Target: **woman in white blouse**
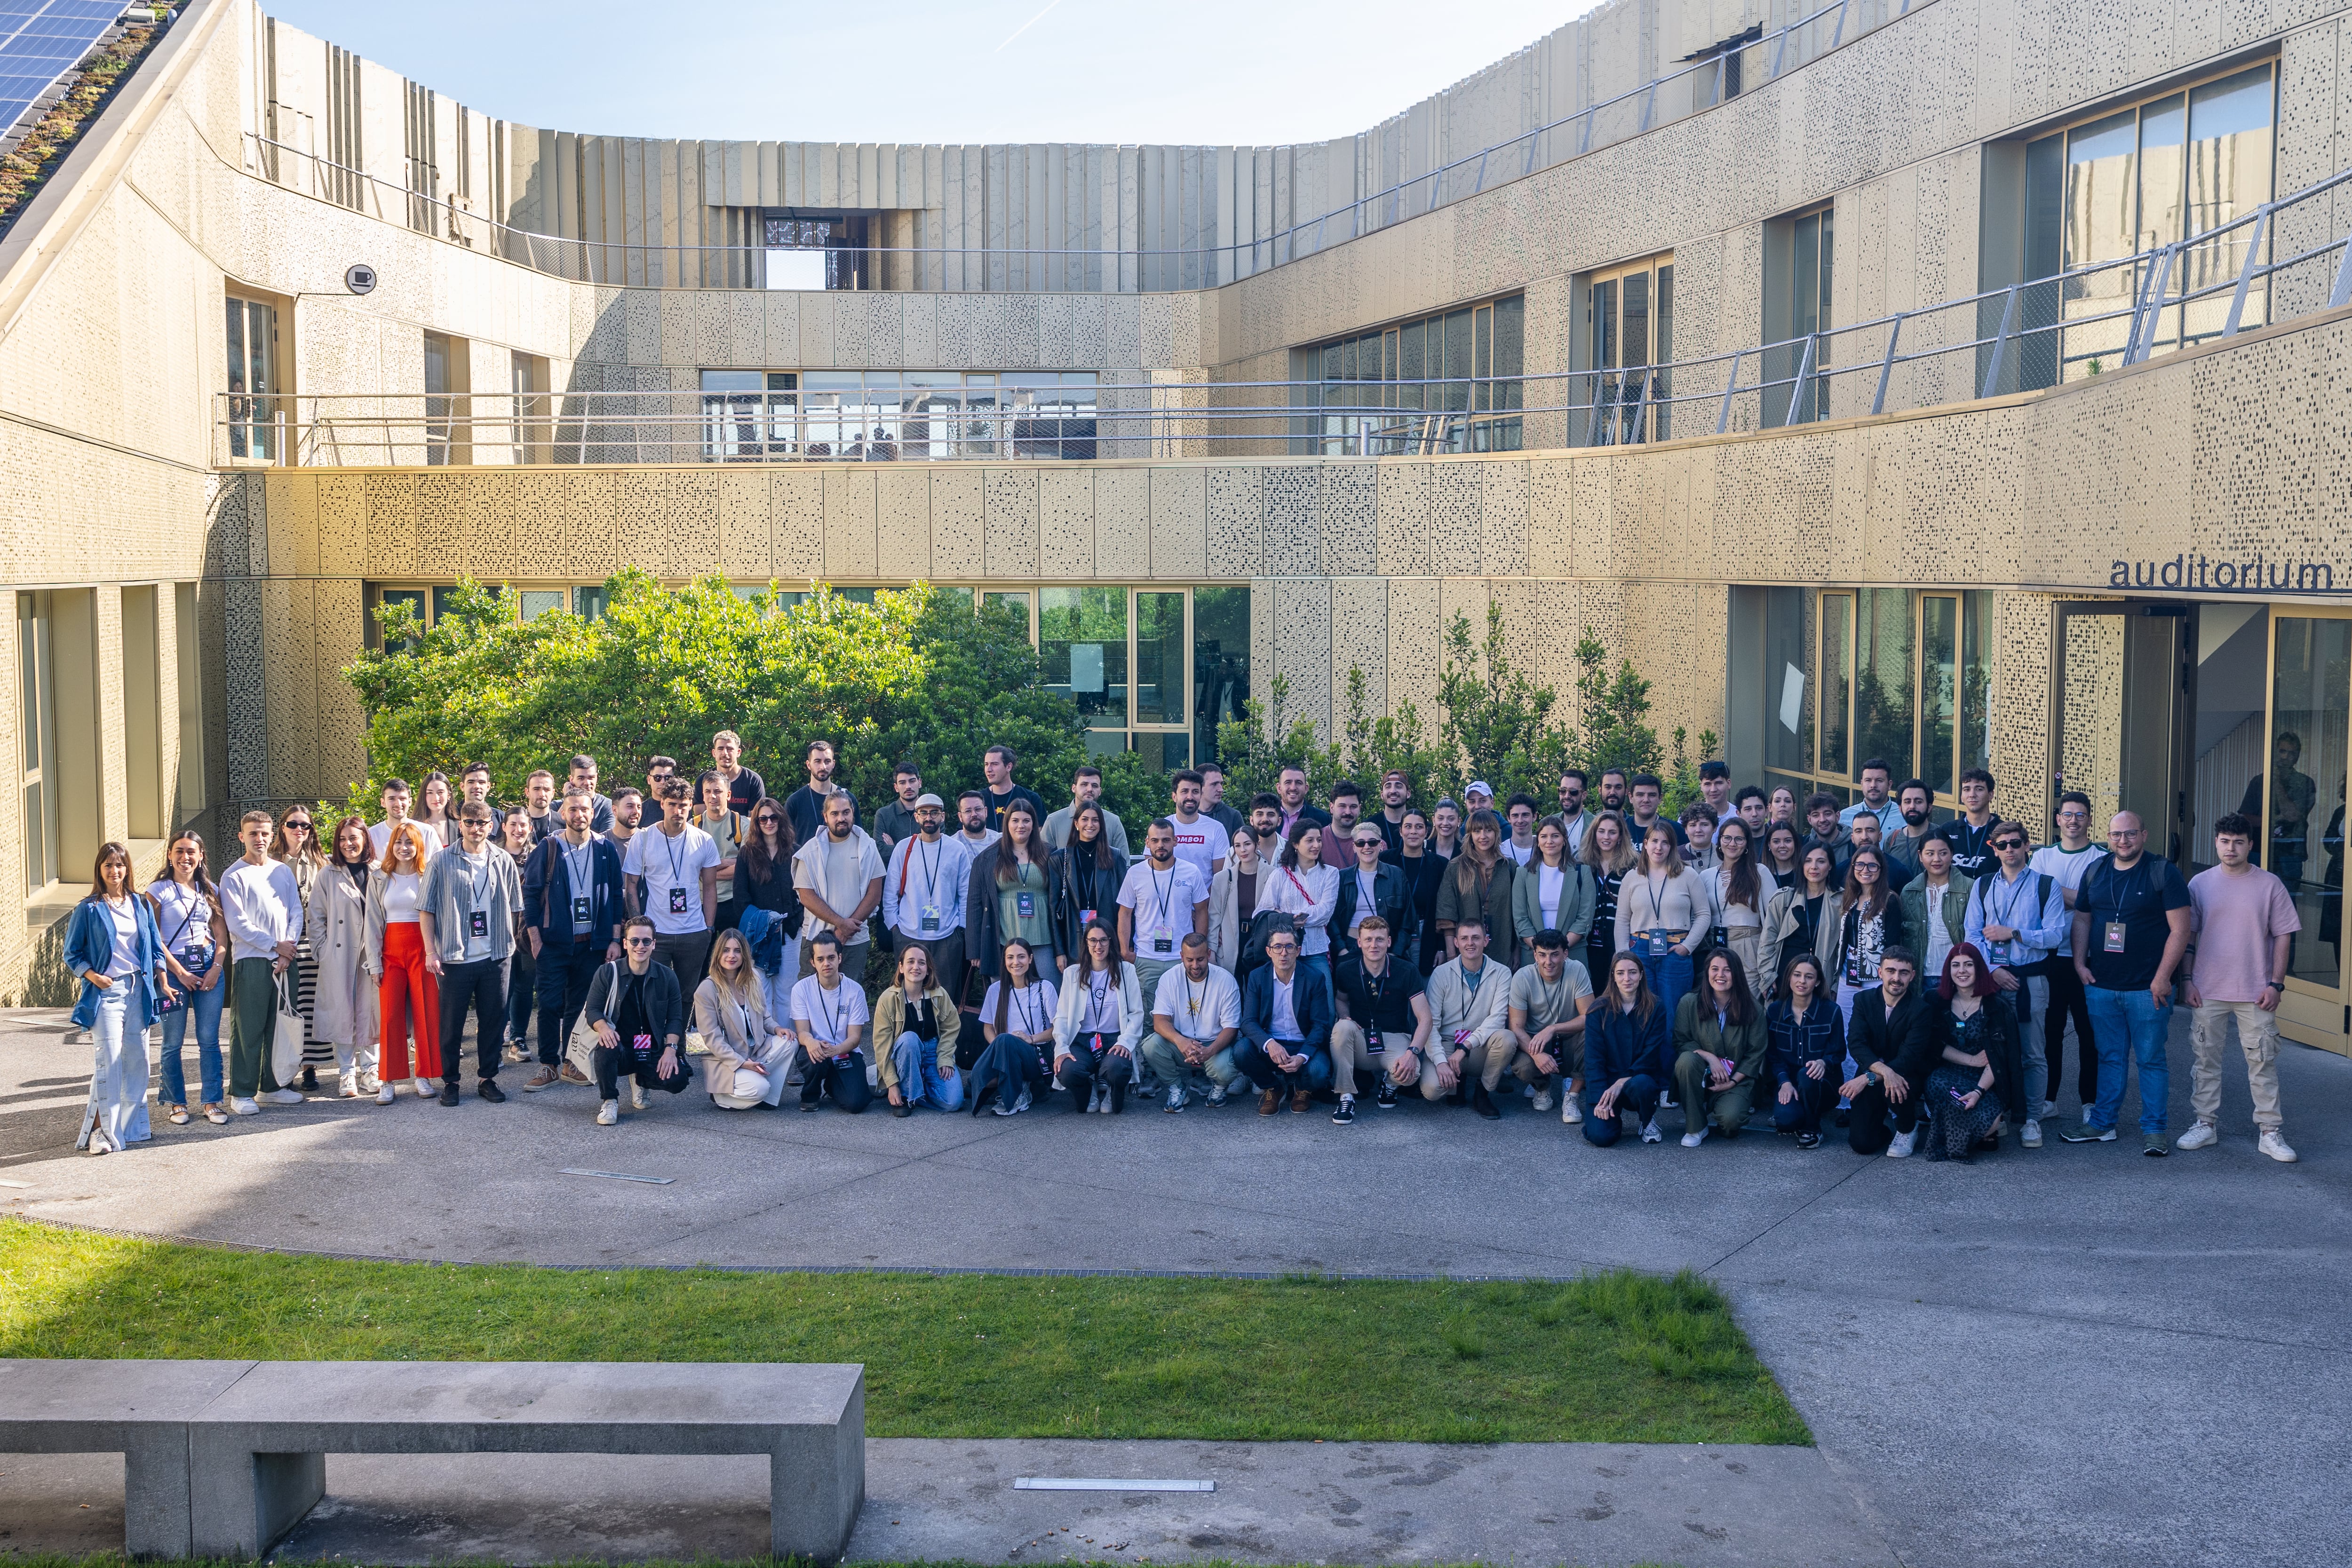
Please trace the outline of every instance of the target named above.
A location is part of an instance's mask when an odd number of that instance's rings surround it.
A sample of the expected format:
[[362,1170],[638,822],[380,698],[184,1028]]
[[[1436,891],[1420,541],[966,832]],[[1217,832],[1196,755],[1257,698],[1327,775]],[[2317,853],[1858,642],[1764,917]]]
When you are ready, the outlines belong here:
[[[383,874],[372,879],[368,893],[369,929],[368,968],[381,978],[379,1003],[381,1030],[379,1104],[392,1104],[397,1080],[410,1076],[418,1100],[436,1098],[443,1064],[437,1035],[439,1005],[437,979],[426,968],[418,917],[427,850],[425,836],[411,822],[393,826],[378,868]],[[413,1056],[408,1043],[412,1024],[415,1041]]]
[[1331,984],[1328,925],[1336,910],[1341,875],[1338,868],[1323,863],[1324,827],[1303,816],[1293,827],[1282,849],[1279,864],[1270,874],[1268,889],[1260,897],[1259,905],[1292,914],[1297,925],[1301,942],[1300,969],[1318,976],[1327,991]]
[[1064,972],[1054,1027],[1055,1083],[1070,1092],[1074,1108],[1116,1115],[1123,1110],[1125,1092],[1135,1073],[1135,1054],[1150,1017],[1134,965],[1118,959],[1110,929],[1098,919],[1086,927],[1077,961]]
[[1774,903],[1780,888],[1772,872],[1762,864],[1747,825],[1737,816],[1727,818],[1718,827],[1716,843],[1719,864],[1706,875],[1713,898],[1712,921],[1719,941],[1738,957],[1752,991],[1759,1002],[1769,998],[1777,971],[1778,942],[1769,934],[1768,916],[1777,913]]

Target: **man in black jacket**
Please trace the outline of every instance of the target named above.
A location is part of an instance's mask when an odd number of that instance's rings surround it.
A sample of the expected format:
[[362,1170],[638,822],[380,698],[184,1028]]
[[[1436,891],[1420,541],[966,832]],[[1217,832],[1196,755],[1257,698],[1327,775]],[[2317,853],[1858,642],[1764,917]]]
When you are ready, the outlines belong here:
[[[1851,1104],[1849,1144],[1856,1153],[1903,1158],[1913,1152],[1916,1129],[1926,1115],[1926,1079],[1940,1056],[1946,1016],[1938,1002],[1919,983],[1917,959],[1906,947],[1889,946],[1880,963],[1881,985],[1855,996],[1848,1038],[1849,1052],[1858,1066],[1857,1075],[1840,1088]],[[1895,1121],[1891,1135],[1886,1123],[1890,1108]]]

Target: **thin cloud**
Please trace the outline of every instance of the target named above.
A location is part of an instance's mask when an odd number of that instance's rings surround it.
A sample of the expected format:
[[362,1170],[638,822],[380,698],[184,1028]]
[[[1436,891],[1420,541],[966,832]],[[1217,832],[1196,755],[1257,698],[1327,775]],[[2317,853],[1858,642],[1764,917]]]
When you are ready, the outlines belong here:
[[1047,4],[1037,13],[998,45],[992,52],[1000,52],[1042,19],[1060,4],[1060,0],[1048,0]]

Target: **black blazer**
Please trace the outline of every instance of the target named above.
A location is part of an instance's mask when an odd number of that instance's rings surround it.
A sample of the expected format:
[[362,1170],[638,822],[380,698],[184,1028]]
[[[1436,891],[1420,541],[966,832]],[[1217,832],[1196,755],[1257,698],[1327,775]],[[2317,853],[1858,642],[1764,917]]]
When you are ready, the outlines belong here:
[[[1293,1002],[1296,1019],[1304,1037],[1299,1052],[1328,1051],[1335,1011],[1330,987],[1302,965],[1294,969]],[[1244,986],[1240,1032],[1244,1041],[1262,1047],[1270,1036],[1276,981],[1270,963],[1254,970]]]
[[[1402,868],[1383,860],[1375,876],[1373,913],[1387,921],[1392,935],[1392,950],[1402,951],[1403,942],[1414,929],[1409,889]],[[1348,932],[1356,914],[1359,897],[1358,868],[1352,864],[1339,868],[1340,882],[1336,908],[1328,929],[1333,963],[1360,956],[1360,946]]]
[[1117,898],[1130,859],[1115,849],[1110,850],[1111,868],[1079,868],[1075,861],[1076,843],[1048,854],[1048,908],[1057,954],[1076,955],[1083,931],[1079,880],[1081,874],[1092,876],[1095,914],[1113,933],[1115,951],[1118,917]]
[[1884,1060],[1907,1081],[1914,1095],[1921,1092],[1927,1075],[1940,1062],[1943,1045],[1949,1040],[1949,1009],[1922,983],[1916,981],[1890,1015],[1885,1005],[1884,988],[1874,986],[1854,996],[1847,1048],[1862,1071]]

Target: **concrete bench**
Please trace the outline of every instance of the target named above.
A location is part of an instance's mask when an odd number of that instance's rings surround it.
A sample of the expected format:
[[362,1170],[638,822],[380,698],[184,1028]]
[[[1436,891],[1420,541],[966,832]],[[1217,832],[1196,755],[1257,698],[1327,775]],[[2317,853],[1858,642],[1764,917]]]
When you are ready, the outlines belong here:
[[256,1365],[250,1361],[0,1361],[0,1453],[122,1453],[125,1463],[125,1552],[131,1558],[184,1558],[193,1554],[188,1430],[190,1420]]
[[550,1453],[768,1457],[773,1553],[831,1561],[842,1554],[864,1497],[863,1367],[853,1364],[708,1363],[0,1362],[0,1451],[126,1452],[127,1550],[134,1556],[259,1558],[324,1496],[324,1454]]

